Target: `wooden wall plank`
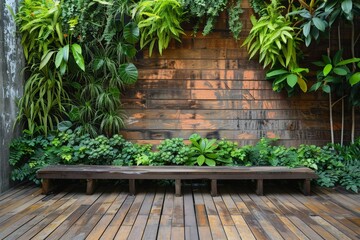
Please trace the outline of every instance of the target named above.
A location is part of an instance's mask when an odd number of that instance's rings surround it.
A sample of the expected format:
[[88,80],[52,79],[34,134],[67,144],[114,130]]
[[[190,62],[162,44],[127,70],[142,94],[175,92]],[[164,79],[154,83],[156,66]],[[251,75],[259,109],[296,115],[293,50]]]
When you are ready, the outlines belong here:
[[[127,88],[122,98],[123,107],[128,114],[127,127],[121,132],[126,138],[139,142],[160,142],[163,138],[176,137],[188,138],[194,131],[207,136],[223,137],[243,143],[252,143],[262,137],[279,137],[281,142],[291,145],[296,145],[300,143],[323,144],[330,141],[329,125],[328,97],[320,92],[312,93],[300,93],[290,98],[286,93],[277,93],[272,90],[272,84],[265,77],[266,72],[256,58],[249,60],[246,48],[240,46],[252,27],[249,18],[253,13],[247,1],[242,1],[245,11],[242,15],[243,29],[239,41],[235,41],[227,28],[226,11],[222,14],[214,30],[210,34],[203,36],[200,31],[197,35],[193,36],[191,23],[184,25],[186,33],[181,42],[172,41],[167,49],[161,55],[155,52],[150,58],[147,50],[139,53],[136,63],[139,69],[139,80],[134,86]],[[338,137],[341,123],[339,105],[334,108],[334,122],[335,136]],[[349,130],[351,125],[350,112],[346,109],[345,130],[345,140],[349,141]],[[309,88],[316,77],[312,72],[308,79]],[[360,127],[356,126],[356,136],[360,135]],[[360,122],[360,115],[358,111],[356,119]],[[315,52],[322,52],[316,48]]]

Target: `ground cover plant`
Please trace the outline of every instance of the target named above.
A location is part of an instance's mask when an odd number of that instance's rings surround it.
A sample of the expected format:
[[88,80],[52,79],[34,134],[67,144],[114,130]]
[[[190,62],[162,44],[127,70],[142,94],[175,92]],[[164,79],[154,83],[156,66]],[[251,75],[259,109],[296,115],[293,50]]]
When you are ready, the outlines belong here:
[[184,139],[174,138],[164,140],[157,147],[147,144],[137,144],[126,140],[120,135],[116,134],[110,137],[103,135],[92,137],[88,134],[82,134],[78,126],[74,128],[68,121],[60,124],[57,130],[46,136],[41,134],[35,138],[28,134],[12,141],[10,148],[10,163],[13,167],[12,180],[29,180],[39,183],[35,175],[37,170],[45,166],[55,164],[79,164],[102,165],[130,166],[135,165],[160,165],[233,166],[280,166],[295,167],[304,166],[315,170],[320,178],[316,181],[320,186],[333,187],[339,185],[358,193],[360,187],[360,138],[353,144],[342,146],[338,144],[331,144],[321,147],[313,145],[301,145],[297,147],[287,147],[276,144],[277,139],[261,138],[256,145],[239,146],[236,142],[229,141],[225,139],[206,139],[197,134],[189,136],[189,143],[185,143]]

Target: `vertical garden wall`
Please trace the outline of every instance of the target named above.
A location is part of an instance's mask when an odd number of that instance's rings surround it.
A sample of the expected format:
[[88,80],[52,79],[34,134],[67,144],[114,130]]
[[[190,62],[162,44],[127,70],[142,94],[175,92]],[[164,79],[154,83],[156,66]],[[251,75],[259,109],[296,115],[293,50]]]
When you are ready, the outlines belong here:
[[[289,98],[286,92],[279,93],[272,90],[272,82],[267,80],[265,76],[266,72],[256,58],[250,60],[246,48],[241,46],[252,26],[250,19],[253,12],[249,5],[248,1],[243,1],[241,6],[245,10],[240,19],[244,25],[238,41],[234,40],[227,24],[227,11],[223,12],[212,32],[204,37],[200,30],[195,37],[192,31],[193,23],[189,24],[188,30],[179,43],[175,42],[161,55],[154,53],[150,58],[148,51],[142,52],[138,59],[139,79],[135,86],[127,89],[122,101],[129,116],[126,129],[121,132],[127,139],[135,141],[157,143],[164,138],[179,137],[186,138],[195,131],[205,137],[224,138],[237,141],[244,145],[256,142],[262,137],[277,138],[286,145],[313,144],[323,145],[331,141],[329,126],[329,106],[327,94],[319,92],[298,93]],[[314,45],[309,49],[304,49],[306,56],[313,56],[304,65],[314,67],[310,62],[326,54],[327,41],[323,45]],[[341,119],[337,103],[334,114],[334,130],[337,141],[339,140],[341,125]],[[345,139],[349,142],[351,121],[349,109],[346,109],[345,132]],[[309,88],[316,81],[315,72],[309,74],[308,83]],[[359,125],[356,130],[359,136]]]
[[9,145],[12,138],[17,135],[17,131],[14,128],[14,123],[17,115],[16,100],[22,95],[23,83],[23,78],[21,71],[24,65],[23,60],[22,48],[16,36],[16,27],[11,15],[6,6],[8,5],[15,9],[18,1],[12,0],[5,0],[0,3],[0,100],[0,178],[0,192],[6,190],[10,184],[10,169],[8,161],[9,151]]

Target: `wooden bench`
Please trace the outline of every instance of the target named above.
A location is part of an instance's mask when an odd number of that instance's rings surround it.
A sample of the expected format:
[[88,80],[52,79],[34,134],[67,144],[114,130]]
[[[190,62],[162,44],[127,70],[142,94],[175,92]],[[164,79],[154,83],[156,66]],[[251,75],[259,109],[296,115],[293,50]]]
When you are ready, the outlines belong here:
[[171,179],[175,180],[175,195],[181,195],[181,180],[194,179],[206,179],[211,180],[211,193],[213,196],[217,195],[217,180],[257,180],[256,194],[263,195],[263,180],[268,179],[296,179],[303,180],[303,194],[310,195],[310,180],[317,178],[316,173],[311,169],[304,167],[295,168],[281,167],[236,167],[218,166],[214,167],[202,166],[113,166],[91,165],[56,165],[43,168],[37,171],[37,177],[42,179],[42,189],[44,194],[48,194],[50,187],[50,179],[87,179],[87,194],[92,194],[94,190],[94,179],[129,179],[129,192],[135,195],[135,179]]

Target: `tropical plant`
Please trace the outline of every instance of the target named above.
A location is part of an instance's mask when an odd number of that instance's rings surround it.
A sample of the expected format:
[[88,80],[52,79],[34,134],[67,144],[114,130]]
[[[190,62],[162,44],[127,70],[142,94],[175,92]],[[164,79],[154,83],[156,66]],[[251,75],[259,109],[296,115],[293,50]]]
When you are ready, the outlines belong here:
[[[82,21],[94,22],[98,26],[102,27],[81,26],[73,30],[77,34],[87,32],[84,56],[87,63],[87,69],[86,73],[76,73],[68,76],[79,84],[71,84],[74,89],[74,93],[71,97],[73,100],[70,113],[70,118],[80,129],[84,133],[88,133],[94,137],[98,134],[103,134],[110,136],[119,132],[124,126],[124,119],[127,117],[121,109],[121,105],[120,96],[124,86],[135,83],[138,77],[138,71],[135,65],[131,62],[137,53],[136,45],[140,37],[140,33],[136,24],[129,19],[130,9],[130,1],[112,1],[95,3],[92,1],[84,1],[84,5],[66,6],[75,13],[82,9],[72,9],[76,6],[78,8],[85,5],[95,11],[93,14],[84,13],[81,16]],[[68,14],[66,18],[71,19],[75,16]],[[98,16],[100,10],[102,17]],[[93,6],[94,4],[102,6]]]
[[190,18],[196,18],[196,23],[194,27],[194,33],[196,34],[201,24],[205,21],[203,29],[202,34],[205,35],[209,34],[213,29],[216,22],[216,19],[225,8],[226,8],[228,0],[181,0],[181,4],[186,12]]
[[143,48],[149,45],[149,55],[151,56],[155,45],[157,42],[157,48],[160,54],[162,54],[163,50],[167,48],[171,39],[174,39],[181,42],[180,37],[184,32],[181,26],[183,19],[183,9],[180,3],[176,0],[141,0],[134,5],[132,16],[136,21],[140,30],[140,47]]
[[231,6],[228,9],[228,20],[229,28],[232,33],[234,38],[237,40],[238,40],[243,27],[243,25],[239,18],[242,14],[244,12],[242,8],[241,9],[241,4],[242,0],[234,0],[231,2]]
[[300,15],[302,24],[301,27],[302,31],[305,41],[305,45],[308,46],[310,45],[313,39],[317,41],[320,39],[320,33],[323,33],[329,25],[327,21],[327,18],[332,11],[330,8],[326,7],[326,2],[324,2],[318,6],[318,1],[311,0],[309,4],[304,1],[299,1],[301,6],[300,10],[293,11],[288,15]]
[[187,163],[189,159],[190,149],[184,142],[182,138],[174,138],[170,139],[166,139],[160,143],[157,147],[157,150],[152,157],[150,163],[150,165],[183,165]]
[[248,36],[244,41],[243,46],[246,45],[249,53],[249,59],[253,58],[257,54],[259,54],[259,62],[262,63],[264,68],[268,66],[271,68],[278,64],[287,69],[293,69],[298,67],[298,56],[297,51],[299,51],[298,46],[301,41],[296,35],[296,29],[292,27],[292,23],[288,18],[283,16],[282,11],[286,8],[280,5],[279,0],[272,0],[270,4],[266,7],[267,14],[257,19],[253,14],[250,18],[252,25],[253,25]]
[[289,70],[283,68],[281,69],[277,69],[269,71],[266,75],[266,78],[273,81],[272,85],[273,91],[279,92],[285,89],[287,90],[289,97],[293,94],[295,90],[295,86],[298,85],[303,92],[307,92],[307,84],[304,78],[303,72],[304,73],[308,73],[310,69],[306,68],[296,68]]
[[62,80],[64,75],[70,62],[74,61],[79,68],[84,70],[84,62],[81,47],[77,44],[73,44],[69,42],[69,38],[64,38],[60,17],[61,17],[61,6],[59,2],[47,1],[30,1],[26,0],[21,3],[18,13],[15,15],[15,19],[20,28],[21,40],[24,50],[24,54],[28,64],[28,68],[29,77],[25,84],[24,94],[19,103],[19,108],[18,121],[25,119],[27,128],[31,135],[38,131],[46,134],[55,127],[60,120],[66,116],[66,106],[69,102],[68,94],[66,90],[66,81]]
[[192,153],[189,160],[189,165],[193,165],[196,164],[200,166],[204,165],[205,164],[209,166],[214,166],[216,165],[216,161],[218,158],[218,156],[215,149],[217,148],[216,141],[216,139],[212,139],[210,140],[206,138],[202,138],[200,135],[196,134],[192,134],[189,138],[191,145],[190,147],[192,151]]

